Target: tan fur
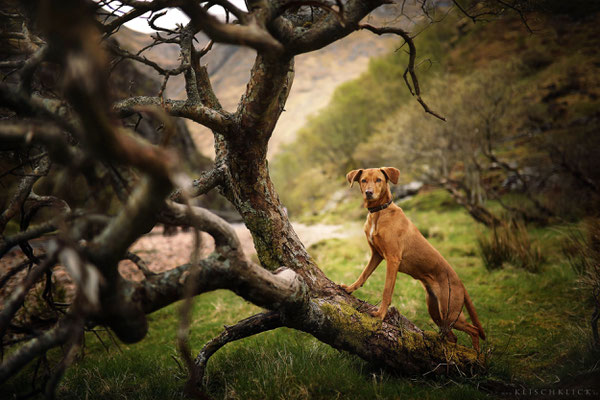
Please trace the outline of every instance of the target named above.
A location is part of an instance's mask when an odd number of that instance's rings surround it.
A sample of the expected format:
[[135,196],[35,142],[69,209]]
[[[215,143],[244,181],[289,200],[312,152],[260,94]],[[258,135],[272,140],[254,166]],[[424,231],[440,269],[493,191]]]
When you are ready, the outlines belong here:
[[[369,262],[357,280],[349,286],[341,285],[349,294],[361,287],[384,258],[387,263],[386,277],[381,305],[373,315],[383,320],[386,315],[392,299],[397,273],[403,272],[420,281],[426,290],[428,310],[434,322],[440,327],[442,332],[449,340],[456,342],[456,337],[452,332],[452,328],[467,332],[471,337],[474,348],[479,352],[479,337],[485,340],[485,335],[470,297],[455,271],[436,249],[425,239],[416,227],[406,216],[400,207],[391,202],[389,207],[374,213],[369,213],[364,228],[372,254]],[[359,182],[366,207],[371,208],[385,204],[393,199],[387,182],[398,183],[399,172],[396,168],[385,167],[350,171],[346,177],[349,183]],[[462,311],[464,304],[474,325],[468,323]]]

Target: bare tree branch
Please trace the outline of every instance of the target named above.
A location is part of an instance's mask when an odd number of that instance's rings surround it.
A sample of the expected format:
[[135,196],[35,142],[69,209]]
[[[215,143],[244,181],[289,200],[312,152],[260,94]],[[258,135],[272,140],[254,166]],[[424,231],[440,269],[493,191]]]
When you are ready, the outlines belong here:
[[71,320],[66,318],[57,324],[57,326],[45,332],[41,335],[31,340],[22,346],[3,361],[0,365],[0,383],[5,381],[37,356],[44,353],[48,350],[64,343],[67,341],[71,332],[70,328]]
[[140,97],[135,97],[120,101],[113,105],[113,109],[121,118],[129,116],[136,112],[136,107],[152,105],[162,107],[166,112],[172,116],[183,117],[199,123],[211,129],[222,132],[229,132],[234,127],[232,115],[223,110],[218,111],[200,104],[179,100],[165,100],[158,97],[148,97],[142,96]]
[[[197,197],[206,193],[222,183],[225,175],[223,167],[217,167],[211,170],[203,172],[200,176],[193,181],[191,188],[186,188],[187,195],[191,197]],[[183,200],[181,188],[178,188],[170,197],[171,200],[177,202],[182,202]]]
[[78,132],[75,125],[69,120],[62,117],[49,105],[53,103],[43,98],[30,97],[20,91],[10,88],[8,85],[0,84],[0,106],[9,108],[24,116],[34,117],[49,120],[53,122],[58,126],[70,133]]
[[153,272],[148,268],[148,267],[145,261],[140,257],[134,253],[128,251],[125,255],[125,259],[127,259],[133,262],[140,270],[144,275],[145,277],[149,277],[157,274]]
[[[271,135],[291,89],[294,76],[294,69],[293,58],[285,59],[269,57],[258,55],[253,66],[251,77],[244,95],[245,100],[240,106],[236,114],[239,116],[241,128],[253,136],[257,145],[264,148]],[[247,137],[240,135],[237,139],[247,141]]]
[[75,320],[70,324],[68,336],[69,337],[67,350],[63,358],[53,373],[48,382],[44,391],[47,399],[54,399],[55,390],[66,369],[73,363],[78,352],[82,345],[84,332],[84,320],[80,318]]
[[[399,28],[387,27],[377,28],[369,24],[361,24],[358,28],[368,30],[379,35],[392,33],[401,36],[409,46],[409,62],[404,74],[404,78],[407,86],[412,95],[415,96],[418,101],[426,112],[446,122],[446,118],[442,116],[430,109],[428,105],[422,100],[419,82],[415,72],[416,48],[412,39],[408,33]],[[406,76],[408,72],[410,75],[412,83],[412,88]]]
[[139,62],[152,68],[159,74],[165,76],[175,76],[181,74],[188,67],[183,64],[176,68],[172,69],[165,69],[155,62],[150,60],[144,56],[132,53],[124,49],[113,43],[109,43],[108,48],[112,53],[123,58],[127,58]]
[[144,14],[149,11],[158,11],[167,8],[180,6],[185,1],[181,0],[155,0],[151,1],[123,1],[121,2],[133,8],[130,11],[114,19],[107,24],[102,26],[102,30],[108,35],[112,34],[126,22],[130,21]]
[[228,343],[284,326],[279,311],[270,311],[254,315],[239,322],[232,326],[225,326],[224,331],[204,345],[202,349],[198,354],[195,360],[196,369],[195,376],[191,377],[191,383],[197,386],[201,386],[209,358],[221,348]]
[[244,45],[255,49],[260,52],[278,54],[283,53],[284,48],[282,44],[278,41],[265,29],[266,21],[255,13],[249,14],[241,20],[241,25],[223,23],[211,15],[202,7],[191,1],[185,1],[181,8],[191,18],[191,23],[199,30],[204,31],[214,42]]
[[[299,29],[295,30],[293,25],[284,18],[281,17],[274,21],[273,27],[276,33],[276,37],[280,39],[285,46],[287,53],[296,55],[320,49],[334,42],[358,29],[359,22],[374,9],[389,2],[382,0],[348,0],[340,11],[341,19],[338,13],[330,13],[308,29]],[[281,13],[287,7],[284,5],[276,12]]]
[[268,271],[261,267],[242,258],[236,254],[231,259],[215,253],[207,258],[200,260],[197,265],[186,264],[145,280],[140,284],[143,288],[143,305],[144,312],[149,313],[184,298],[184,282],[193,275],[197,281],[195,288],[194,295],[218,289],[228,289],[259,306],[275,309],[288,308],[296,309],[306,303],[307,289],[301,277],[289,269],[285,269],[276,274]]
[[50,169],[50,162],[48,157],[43,157],[37,162],[37,166],[33,169],[33,173],[23,178],[19,184],[15,193],[11,199],[7,208],[0,215],[0,233],[4,232],[6,225],[17,213],[20,209],[22,205],[30,194],[34,184],[41,177],[47,174]]
[[56,253],[58,249],[57,244],[53,250],[51,250],[44,261],[39,265],[34,267],[27,276],[24,281],[13,290],[8,300],[4,303],[4,307],[0,312],[0,341],[3,337],[9,322],[17,311],[21,306],[29,289],[40,279],[47,269],[52,267],[56,262]]
[[45,60],[49,53],[49,48],[45,45],[37,50],[34,54],[25,61],[20,71],[21,79],[19,86],[20,86],[20,90],[26,93],[31,93],[31,82],[33,75],[40,64]]

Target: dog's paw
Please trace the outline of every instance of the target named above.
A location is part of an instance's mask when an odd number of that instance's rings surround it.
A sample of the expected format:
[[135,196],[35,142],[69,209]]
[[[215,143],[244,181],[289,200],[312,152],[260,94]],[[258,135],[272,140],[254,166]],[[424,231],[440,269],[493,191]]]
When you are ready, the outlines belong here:
[[383,321],[387,313],[380,309],[376,309],[378,310],[372,311],[371,310],[370,315]]
[[350,294],[356,290],[356,288],[353,288],[351,284],[350,286],[344,284],[340,284],[340,287],[349,294]]

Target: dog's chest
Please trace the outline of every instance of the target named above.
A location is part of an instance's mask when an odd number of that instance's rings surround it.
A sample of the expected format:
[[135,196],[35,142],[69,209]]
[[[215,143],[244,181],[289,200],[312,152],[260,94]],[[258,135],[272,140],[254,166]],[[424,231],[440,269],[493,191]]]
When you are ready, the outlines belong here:
[[376,239],[378,235],[378,226],[379,218],[369,215],[369,216],[365,225],[365,231],[367,238],[369,242],[372,246],[376,246]]

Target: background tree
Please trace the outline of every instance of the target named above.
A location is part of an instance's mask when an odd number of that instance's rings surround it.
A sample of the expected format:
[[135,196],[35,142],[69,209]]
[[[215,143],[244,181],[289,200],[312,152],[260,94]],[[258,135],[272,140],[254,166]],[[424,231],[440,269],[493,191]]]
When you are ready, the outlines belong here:
[[[402,109],[392,114],[377,126],[373,135],[358,145],[352,156],[359,165],[398,165],[408,179],[418,179],[429,185],[445,189],[457,203],[464,207],[475,220],[489,227],[499,225],[503,219],[514,219],[545,224],[552,218],[569,218],[577,209],[582,214],[594,209],[585,204],[598,195],[593,155],[598,150],[598,142],[591,133],[594,129],[594,121],[583,133],[576,128],[569,131],[547,132],[553,128],[550,122],[541,130],[535,108],[540,106],[531,103],[527,79],[532,73],[532,67],[521,60],[514,59],[508,62],[503,61],[469,74],[443,74],[428,82],[431,97],[444,99],[439,108],[444,115],[451,116],[445,124],[422,118],[415,109]],[[581,202],[571,201],[567,208],[557,198],[572,198],[574,193],[580,193]],[[495,210],[490,209],[488,200],[494,200],[500,207]],[[558,190],[564,193],[559,196],[548,196],[549,192]]]
[[[454,76],[441,76],[431,82],[432,94],[435,98],[445,97],[441,108],[444,114],[454,116],[445,124],[437,124],[422,119],[414,112],[398,112],[381,124],[377,134],[357,148],[356,154],[363,154],[363,163],[380,163],[392,159],[409,176],[422,180],[428,184],[446,189],[457,203],[462,205],[474,219],[488,226],[497,225],[501,219],[485,206],[485,201],[492,197],[498,197],[497,192],[501,189],[507,174],[501,172],[502,168],[496,155],[500,146],[505,146],[517,129],[517,100],[513,85],[514,77],[508,76],[503,64],[501,68],[490,68],[485,73],[478,72],[466,77]],[[508,174],[519,169],[515,166],[507,165]],[[380,160],[370,160],[377,156]],[[403,135],[398,132],[411,132]]]

